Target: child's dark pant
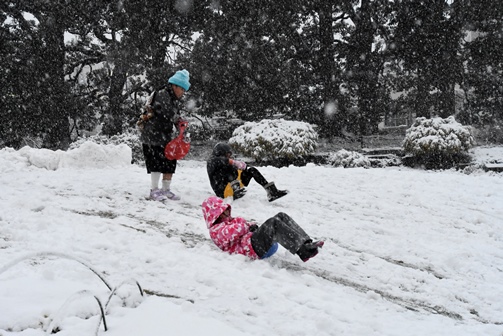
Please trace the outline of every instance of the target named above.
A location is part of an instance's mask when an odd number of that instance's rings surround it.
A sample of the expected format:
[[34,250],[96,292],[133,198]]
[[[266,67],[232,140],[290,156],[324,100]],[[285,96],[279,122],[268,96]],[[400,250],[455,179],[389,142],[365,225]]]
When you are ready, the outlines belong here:
[[254,250],[261,259],[276,241],[278,243],[293,254],[295,254],[304,243],[310,239],[306,232],[287,214],[280,212],[263,223],[254,233],[251,238],[251,243]]

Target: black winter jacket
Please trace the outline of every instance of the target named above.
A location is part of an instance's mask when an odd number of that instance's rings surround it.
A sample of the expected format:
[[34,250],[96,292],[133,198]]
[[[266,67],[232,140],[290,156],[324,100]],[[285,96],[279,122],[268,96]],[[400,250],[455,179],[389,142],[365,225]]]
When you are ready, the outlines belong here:
[[234,166],[229,163],[229,158],[225,157],[227,153],[231,152],[230,146],[226,144],[217,144],[214,148],[212,153],[210,157],[207,162],[207,171],[211,186],[213,190],[217,196],[223,198],[225,189],[228,183],[238,178],[238,170]]
[[147,121],[145,123],[143,131],[141,132],[140,141],[144,144],[159,146],[164,146],[173,139],[173,127],[177,125],[180,115],[179,100],[177,100],[171,88],[169,87],[158,90],[151,104],[155,115]]

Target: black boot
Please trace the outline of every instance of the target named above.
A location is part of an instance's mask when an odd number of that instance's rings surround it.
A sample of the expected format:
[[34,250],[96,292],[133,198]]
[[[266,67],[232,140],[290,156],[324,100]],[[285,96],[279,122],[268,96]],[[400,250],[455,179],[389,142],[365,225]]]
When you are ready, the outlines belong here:
[[322,248],[324,244],[324,242],[323,241],[319,241],[313,242],[309,240],[303,244],[299,249],[296,254],[301,258],[302,261],[306,262],[311,258],[312,258],[318,254],[318,248]]
[[288,194],[288,191],[284,190],[278,190],[275,185],[274,182],[270,182],[264,186],[265,191],[266,190],[269,202],[271,202]]

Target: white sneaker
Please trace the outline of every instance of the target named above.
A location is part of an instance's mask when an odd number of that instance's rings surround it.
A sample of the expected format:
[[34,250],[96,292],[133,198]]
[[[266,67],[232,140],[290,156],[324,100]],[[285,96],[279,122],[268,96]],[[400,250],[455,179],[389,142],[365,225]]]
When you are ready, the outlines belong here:
[[163,193],[166,198],[172,200],[177,201],[175,200],[180,200],[180,196],[177,195],[172,192],[173,191],[167,190],[162,190]]
[[150,199],[153,200],[162,202],[163,201],[167,200],[168,198],[161,189],[152,189],[150,193]]

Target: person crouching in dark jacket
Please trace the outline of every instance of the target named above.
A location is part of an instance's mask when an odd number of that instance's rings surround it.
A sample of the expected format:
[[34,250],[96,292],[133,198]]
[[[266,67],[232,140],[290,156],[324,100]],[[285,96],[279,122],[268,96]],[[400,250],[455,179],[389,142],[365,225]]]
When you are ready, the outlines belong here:
[[278,190],[273,182],[268,182],[257,168],[248,166],[245,162],[234,160],[232,157],[232,148],[226,143],[218,143],[215,146],[210,157],[207,161],[207,171],[211,186],[216,195],[221,198],[225,198],[231,196],[235,199],[242,198],[245,194],[247,190],[243,187],[247,187],[252,179],[253,179],[266,190],[269,203],[285,195],[289,192],[285,190]]

